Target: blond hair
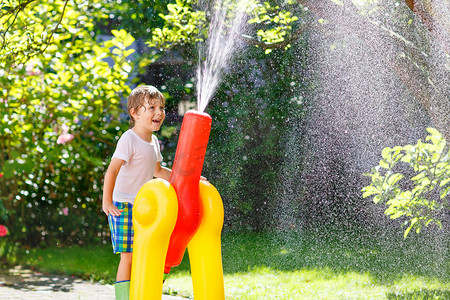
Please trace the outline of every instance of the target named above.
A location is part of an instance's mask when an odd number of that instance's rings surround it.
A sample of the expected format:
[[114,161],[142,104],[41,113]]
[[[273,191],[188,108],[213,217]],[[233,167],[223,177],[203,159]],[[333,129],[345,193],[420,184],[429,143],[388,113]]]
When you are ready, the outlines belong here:
[[152,100],[157,100],[165,106],[165,99],[162,93],[158,89],[153,86],[149,85],[143,85],[134,88],[128,97],[127,104],[127,110],[130,117],[130,125],[134,125],[135,121],[131,113],[131,109],[134,109],[134,111],[138,111],[141,107],[146,104],[144,103],[151,104]]

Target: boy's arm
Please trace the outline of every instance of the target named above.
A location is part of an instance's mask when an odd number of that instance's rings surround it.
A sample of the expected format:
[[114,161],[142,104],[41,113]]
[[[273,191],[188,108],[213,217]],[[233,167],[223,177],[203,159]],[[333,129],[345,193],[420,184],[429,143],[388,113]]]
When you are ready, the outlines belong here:
[[[160,166],[160,162],[157,162],[155,166],[154,177],[160,178],[164,179],[168,181],[170,177],[172,170],[168,168]],[[206,180],[208,179],[200,175],[200,179],[202,180]]]
[[168,181],[170,177],[172,170],[168,168],[161,166],[160,162],[157,162],[155,166],[154,174],[154,178],[155,177],[164,179]]
[[125,161],[117,158],[112,158],[109,166],[106,172],[104,180],[102,206],[103,212],[107,215],[119,216],[123,210],[119,210],[116,206],[113,205],[113,201],[112,197],[115,184],[117,176],[121,167],[124,162]]

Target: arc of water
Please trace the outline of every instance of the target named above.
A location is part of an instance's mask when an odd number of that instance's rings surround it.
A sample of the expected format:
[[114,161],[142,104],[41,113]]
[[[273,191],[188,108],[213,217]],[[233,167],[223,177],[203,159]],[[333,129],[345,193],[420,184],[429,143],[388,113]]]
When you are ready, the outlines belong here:
[[197,91],[198,111],[203,112],[211,99],[220,82],[222,73],[230,61],[239,46],[238,43],[239,40],[237,35],[241,32],[245,23],[245,18],[244,9],[247,5],[245,0],[237,0],[236,7],[231,17],[231,21],[227,22],[228,9],[227,5],[223,4],[222,0],[217,0],[215,6],[215,11],[211,22],[207,44],[207,53],[205,61],[198,66],[197,71]]

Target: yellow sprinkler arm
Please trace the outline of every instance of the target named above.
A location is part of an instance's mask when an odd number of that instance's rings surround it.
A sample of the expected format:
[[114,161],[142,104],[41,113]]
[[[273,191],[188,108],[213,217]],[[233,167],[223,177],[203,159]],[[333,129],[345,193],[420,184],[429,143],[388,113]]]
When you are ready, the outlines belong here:
[[130,294],[130,299],[149,300],[161,300],[164,264],[169,242],[170,236],[176,223],[178,210],[178,203],[175,191],[168,181],[161,179],[153,179],[145,184],[140,190],[137,195],[133,207],[133,217],[134,233],[132,267],[131,273]]
[[224,290],[223,273],[221,251],[221,233],[223,225],[224,215],[223,203],[220,195],[215,187],[207,181],[200,181],[199,186],[199,194],[203,211],[203,216],[198,230],[188,245],[188,249],[191,269],[195,300],[224,300]]

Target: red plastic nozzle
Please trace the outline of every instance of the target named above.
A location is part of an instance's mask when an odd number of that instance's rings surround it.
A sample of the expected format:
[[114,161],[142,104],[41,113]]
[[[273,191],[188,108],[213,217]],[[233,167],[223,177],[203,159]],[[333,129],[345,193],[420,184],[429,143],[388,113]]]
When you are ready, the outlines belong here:
[[194,235],[200,224],[202,212],[199,197],[199,183],[211,127],[212,119],[208,114],[195,111],[188,111],[184,117],[180,133],[174,162],[171,176],[169,180],[177,193],[178,203],[178,216],[176,224],[171,236],[167,253],[164,272],[168,274],[171,268],[180,264],[184,254],[187,245]]

